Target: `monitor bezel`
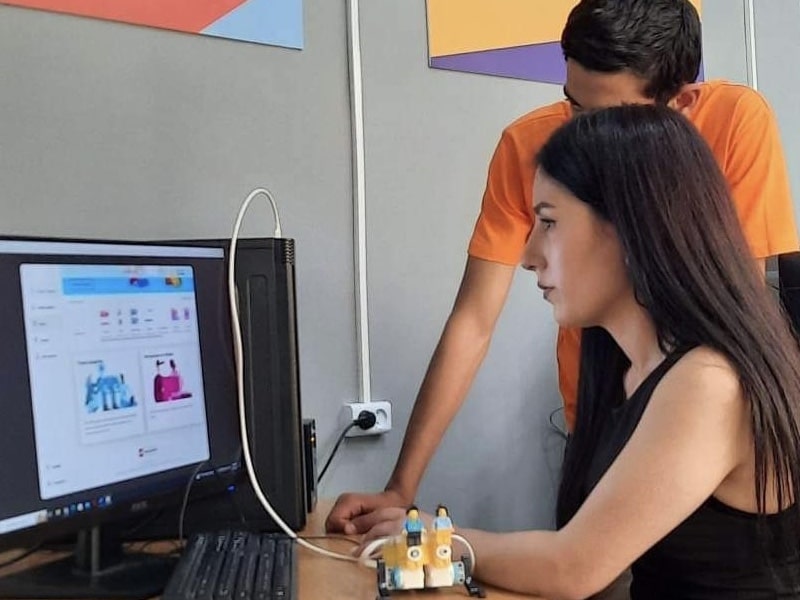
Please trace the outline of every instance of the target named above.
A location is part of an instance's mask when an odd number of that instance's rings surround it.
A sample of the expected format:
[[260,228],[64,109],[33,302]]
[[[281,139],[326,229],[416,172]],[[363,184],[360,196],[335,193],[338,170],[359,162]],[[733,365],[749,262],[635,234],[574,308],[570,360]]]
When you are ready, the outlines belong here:
[[[140,519],[145,520],[158,511],[177,507],[182,503],[190,479],[198,467],[198,463],[161,472],[160,476],[174,475],[175,484],[163,489],[171,480],[161,482],[157,491],[143,486],[142,492],[127,496],[121,501],[101,509],[80,513],[65,519],[50,520],[27,528],[0,533],[0,551],[37,546],[96,526],[119,527],[121,533]],[[60,244],[83,244],[99,247],[105,245],[126,248],[183,248],[193,253],[198,250],[198,245],[179,241],[151,241],[92,238],[5,235],[0,235],[0,244],[7,242],[34,242]],[[199,470],[200,478],[195,478],[191,485],[191,495],[193,499],[214,494],[223,494],[241,481],[243,474],[240,454],[237,462],[221,465],[206,464]],[[223,269],[227,271],[226,253],[223,246],[209,243],[201,247],[220,252],[218,256],[206,258],[218,259]],[[42,256],[64,258],[67,263],[76,254],[42,254]],[[120,258],[130,257],[142,260],[148,257],[135,254],[120,254]],[[225,339],[229,341],[231,368],[233,360],[232,342],[229,334]],[[82,257],[92,256],[109,257],[98,251],[98,254],[81,254]],[[230,406],[236,411],[235,397],[230,397]],[[219,308],[227,315],[229,309],[226,305]],[[204,342],[201,333],[200,345],[202,354]],[[210,399],[206,393],[206,410]],[[149,475],[141,478],[145,483]],[[215,459],[212,453],[209,462]]]

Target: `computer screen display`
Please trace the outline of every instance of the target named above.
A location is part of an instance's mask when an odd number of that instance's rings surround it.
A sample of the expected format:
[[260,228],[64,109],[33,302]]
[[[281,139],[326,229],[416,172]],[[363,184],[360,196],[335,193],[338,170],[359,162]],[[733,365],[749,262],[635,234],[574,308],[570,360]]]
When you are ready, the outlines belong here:
[[213,247],[35,239],[0,239],[0,314],[3,320],[4,343],[0,345],[0,387],[3,395],[0,446],[0,548],[30,544],[56,535],[123,519],[179,502],[192,477],[198,488],[223,488],[239,468],[240,452],[223,248]]

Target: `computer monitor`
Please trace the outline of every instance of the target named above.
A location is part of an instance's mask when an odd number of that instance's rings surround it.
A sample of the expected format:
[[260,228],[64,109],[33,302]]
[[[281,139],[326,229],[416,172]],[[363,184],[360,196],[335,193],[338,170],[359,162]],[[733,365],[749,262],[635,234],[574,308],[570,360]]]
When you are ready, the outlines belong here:
[[0,315],[4,339],[0,347],[2,414],[0,421],[0,548],[29,547],[53,538],[78,533],[74,557],[0,579],[1,597],[149,597],[161,591],[173,565],[165,558],[122,553],[119,524],[181,502],[191,482],[191,495],[224,490],[240,473],[240,446],[224,252],[221,247],[0,237]]

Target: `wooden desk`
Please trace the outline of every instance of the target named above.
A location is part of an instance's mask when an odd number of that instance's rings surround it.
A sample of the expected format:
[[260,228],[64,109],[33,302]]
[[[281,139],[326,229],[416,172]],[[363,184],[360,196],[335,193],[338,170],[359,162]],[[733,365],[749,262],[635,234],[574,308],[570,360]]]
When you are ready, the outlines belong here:
[[[374,600],[377,594],[376,576],[374,570],[362,567],[355,563],[337,560],[326,557],[298,545],[297,549],[298,571],[298,600]],[[464,586],[433,590],[395,592],[391,598],[417,600],[423,599],[438,600],[463,600],[469,597]],[[301,535],[306,536],[324,535],[324,521],[332,502],[321,502]],[[50,552],[42,552],[33,555],[12,566],[0,570],[0,576],[43,563],[63,555]],[[347,540],[327,539],[323,540],[313,539],[312,543],[331,550],[346,553],[354,547]],[[487,598],[494,600],[517,600],[530,597],[485,587]],[[0,562],[12,557],[14,552],[0,553]],[[165,544],[166,551],[174,547],[170,544]]]

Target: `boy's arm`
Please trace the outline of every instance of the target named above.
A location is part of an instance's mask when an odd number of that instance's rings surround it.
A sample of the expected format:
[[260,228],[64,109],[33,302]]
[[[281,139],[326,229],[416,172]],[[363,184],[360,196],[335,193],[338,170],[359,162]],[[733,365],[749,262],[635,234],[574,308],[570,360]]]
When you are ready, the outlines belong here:
[[375,519],[374,510],[386,507],[407,507],[412,502],[423,474],[446,429],[462,404],[488,348],[496,322],[504,304],[532,223],[533,154],[521,156],[519,144],[507,129],[501,137],[491,161],[481,211],[470,243],[467,264],[455,302],[418,394],[405,435],[400,455],[384,492],[369,494],[346,493],[339,497],[326,522],[327,531],[352,534],[369,530]]
[[469,257],[455,304],[431,361],[414,406],[398,460],[387,487],[412,500],[426,467],[454,416],[461,406],[471,386],[476,373],[486,354],[496,322],[506,300],[516,267],[486,261]]
[[462,404],[478,369],[484,358],[498,317],[505,302],[516,267],[469,257],[455,302],[418,394],[408,425],[399,457],[385,491],[377,494],[345,494],[339,497],[326,522],[327,531],[343,531],[347,533],[364,532],[371,529],[374,509],[390,506],[406,506],[412,503],[422,476],[445,431]]

